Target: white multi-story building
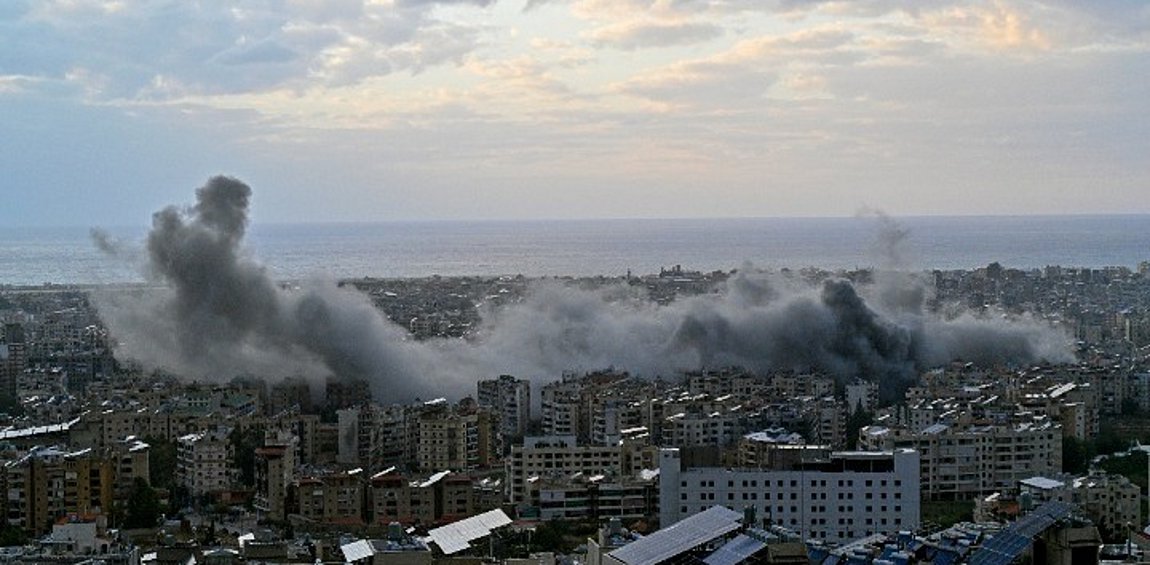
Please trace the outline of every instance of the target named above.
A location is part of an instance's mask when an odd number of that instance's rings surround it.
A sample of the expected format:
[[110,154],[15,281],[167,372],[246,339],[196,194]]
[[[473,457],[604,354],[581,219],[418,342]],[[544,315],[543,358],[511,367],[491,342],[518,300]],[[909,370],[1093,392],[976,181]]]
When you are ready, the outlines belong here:
[[201,495],[219,492],[229,488],[231,483],[231,470],[232,449],[226,430],[217,430],[209,432],[188,434],[180,437],[177,442],[177,481],[187,487],[192,495]]
[[663,449],[660,453],[660,525],[664,528],[686,517],[716,505],[737,509],[754,506],[765,520],[798,531],[806,539],[849,540],[876,533],[915,529],[920,521],[919,458],[917,451],[900,449],[892,452],[830,452],[828,456],[802,462],[784,469],[706,468],[683,468],[678,449]]

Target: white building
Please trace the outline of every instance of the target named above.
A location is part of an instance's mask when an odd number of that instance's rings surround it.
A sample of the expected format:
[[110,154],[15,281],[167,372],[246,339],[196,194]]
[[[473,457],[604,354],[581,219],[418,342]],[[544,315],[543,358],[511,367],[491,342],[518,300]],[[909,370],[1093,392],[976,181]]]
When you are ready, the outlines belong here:
[[915,529],[919,524],[919,454],[911,449],[890,452],[831,452],[829,457],[805,461],[788,469],[682,468],[679,449],[663,449],[660,453],[660,525],[664,528],[686,517],[716,505],[739,509],[754,505],[763,519],[799,532],[807,539],[849,540],[873,534]]
[[231,483],[230,465],[232,457],[232,449],[226,430],[218,430],[210,432],[188,434],[177,439],[177,481],[187,487],[192,495],[201,495],[219,492],[229,488]]

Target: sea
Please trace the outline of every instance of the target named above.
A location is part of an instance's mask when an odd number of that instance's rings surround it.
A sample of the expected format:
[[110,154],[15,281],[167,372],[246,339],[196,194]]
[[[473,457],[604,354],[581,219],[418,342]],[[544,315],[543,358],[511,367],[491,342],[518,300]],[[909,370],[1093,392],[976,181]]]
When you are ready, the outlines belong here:
[[[767,269],[814,267],[833,270],[875,267],[914,270],[978,268],[995,261],[1006,267],[1030,269],[1053,265],[1080,267],[1126,266],[1133,269],[1150,258],[1150,215],[1073,215],[1067,216],[899,217],[577,220],[547,221],[453,221],[252,225],[241,250],[280,281],[326,278],[525,275],[534,277],[648,274],[678,265],[685,269],[705,271],[738,269],[750,266]],[[78,285],[146,282],[140,263],[148,227],[99,227],[119,242],[120,252],[112,257],[99,250],[90,236],[91,227],[0,227],[0,285]]]

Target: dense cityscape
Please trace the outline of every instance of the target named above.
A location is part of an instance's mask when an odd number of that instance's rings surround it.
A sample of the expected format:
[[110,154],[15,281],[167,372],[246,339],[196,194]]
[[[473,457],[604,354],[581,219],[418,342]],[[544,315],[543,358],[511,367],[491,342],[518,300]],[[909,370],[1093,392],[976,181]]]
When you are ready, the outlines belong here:
[[[881,386],[887,375],[810,366],[768,370],[722,365],[652,377],[609,366],[541,375],[480,374],[466,395],[395,399],[368,381],[334,373],[322,379],[286,374],[271,379],[238,373],[189,378],[118,356],[118,336],[101,320],[92,293],[136,293],[138,288],[0,287],[0,370],[4,415],[0,444],[4,559],[22,563],[162,563],[311,562],[387,563],[478,562],[655,565],[663,563],[1007,563],[1022,556],[1037,562],[1097,562],[1100,544],[1118,560],[1145,542],[1147,458],[1138,441],[1150,437],[1150,265],[1096,269],[1059,267],[1021,271],[995,263],[979,269],[907,274],[927,283],[923,306],[938,317],[1030,320],[1056,329],[1073,351],[1073,361],[962,360],[917,367],[913,381]],[[340,286],[363,294],[413,341],[483,340],[482,318],[526,299],[541,281],[519,276],[348,280]],[[713,294],[736,281],[735,271],[702,273],[676,266],[652,274],[545,281],[582,289],[630,288],[658,306]],[[769,275],[813,287],[847,280],[861,289],[874,288],[882,272],[805,269]]]

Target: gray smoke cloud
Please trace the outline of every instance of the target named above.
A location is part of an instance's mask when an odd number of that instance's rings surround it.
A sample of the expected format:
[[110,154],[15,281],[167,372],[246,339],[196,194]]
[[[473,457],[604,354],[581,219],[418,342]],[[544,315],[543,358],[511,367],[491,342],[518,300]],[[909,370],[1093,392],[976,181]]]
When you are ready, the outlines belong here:
[[225,380],[240,373],[275,379],[293,376],[354,378],[369,381],[378,400],[404,402],[415,397],[472,395],[476,380],[503,373],[550,380],[564,372],[615,368],[650,377],[706,367],[741,366],[760,372],[777,369],[820,370],[845,378],[856,376],[878,380],[886,391],[897,390],[916,379],[920,371],[955,359],[985,364],[1071,361],[1067,337],[1040,321],[1026,318],[988,319],[967,314],[943,319],[928,312],[929,287],[917,276],[901,273],[880,274],[871,285],[857,286],[845,280],[828,280],[817,286],[744,267],[716,293],[683,298],[662,306],[649,301],[642,291],[622,284],[589,290],[553,281],[537,282],[522,302],[486,312],[476,339],[416,341],[380,314],[363,294],[317,279],[289,289],[279,286],[243,246],[252,189],[234,178],[215,177],[197,191],[197,203],[189,208],[169,207],[155,214],[146,244],[148,273],[161,285],[157,290],[96,296],[101,315],[121,344],[118,353],[152,367],[163,368],[192,377]]

